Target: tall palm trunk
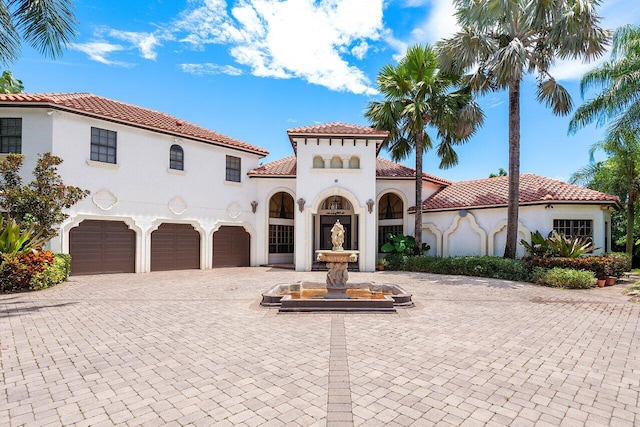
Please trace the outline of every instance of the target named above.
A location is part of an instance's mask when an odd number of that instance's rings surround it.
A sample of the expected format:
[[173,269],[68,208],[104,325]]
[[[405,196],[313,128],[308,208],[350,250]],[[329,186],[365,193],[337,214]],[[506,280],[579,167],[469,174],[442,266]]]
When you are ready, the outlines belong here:
[[416,132],[415,150],[416,154],[416,176],[415,187],[416,205],[415,228],[414,235],[416,243],[416,253],[420,255],[422,254],[421,250],[422,246],[422,180],[423,158],[423,130],[421,129]]
[[508,179],[509,183],[508,208],[507,217],[507,233],[504,258],[516,258],[519,205],[520,151],[520,80],[512,77],[509,81],[509,175]]

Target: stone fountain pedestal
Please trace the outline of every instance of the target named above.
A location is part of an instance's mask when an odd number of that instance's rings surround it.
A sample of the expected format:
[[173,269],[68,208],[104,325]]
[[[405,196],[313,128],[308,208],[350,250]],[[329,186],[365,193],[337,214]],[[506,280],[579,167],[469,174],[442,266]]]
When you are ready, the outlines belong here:
[[316,250],[317,261],[327,263],[328,271],[326,279],[327,294],[323,297],[326,299],[347,299],[349,298],[346,292],[347,288],[348,274],[348,262],[357,262],[359,251],[344,250],[340,247],[335,250]]

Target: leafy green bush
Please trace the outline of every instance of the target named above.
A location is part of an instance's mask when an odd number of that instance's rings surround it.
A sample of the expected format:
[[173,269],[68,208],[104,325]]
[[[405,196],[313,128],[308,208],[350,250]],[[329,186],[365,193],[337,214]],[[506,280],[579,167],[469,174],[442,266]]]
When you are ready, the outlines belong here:
[[575,258],[579,257],[583,254],[593,251],[592,241],[590,237],[584,237],[574,236],[568,237],[560,234],[554,230],[549,233],[548,238],[544,238],[539,231],[531,232],[531,244],[522,238],[521,242],[530,257],[554,257]]
[[33,275],[31,279],[29,289],[32,290],[36,290],[45,289],[68,280],[70,265],[70,256],[67,254],[56,254],[52,263],[46,264],[44,270]]
[[22,291],[43,289],[65,281],[68,277],[70,263],[70,259],[69,255],[63,254],[54,255],[51,251],[38,251],[25,254],[3,254],[0,266],[0,292],[18,292]]
[[535,267],[541,267],[549,269],[556,267],[563,268],[568,268],[578,270],[586,270],[592,272],[598,279],[602,279],[608,276],[614,275],[614,257],[607,255],[602,256],[590,256],[579,258],[564,258],[558,257],[546,258],[542,257],[530,258],[526,260],[527,267],[531,269]]
[[420,254],[417,254],[416,242],[414,236],[399,234],[395,235],[390,232],[387,236],[388,241],[380,248],[382,252],[393,254],[408,255],[421,255],[430,249],[429,245],[422,243],[422,249]]
[[622,277],[625,272],[631,271],[632,267],[632,257],[624,253],[615,252],[607,254],[612,260],[612,268],[611,275],[617,277]]
[[518,281],[528,281],[530,277],[530,273],[525,263],[520,260],[507,259],[499,257],[481,256],[476,256],[454,257],[448,258],[424,256],[404,257],[392,256],[390,260],[388,255],[389,265],[386,269],[395,270],[404,270],[440,274],[463,275]]
[[532,275],[534,282],[541,285],[559,288],[578,289],[587,289],[593,287],[595,283],[595,277],[593,273],[589,271],[554,267],[554,268],[546,270],[548,269],[539,268],[535,269]]

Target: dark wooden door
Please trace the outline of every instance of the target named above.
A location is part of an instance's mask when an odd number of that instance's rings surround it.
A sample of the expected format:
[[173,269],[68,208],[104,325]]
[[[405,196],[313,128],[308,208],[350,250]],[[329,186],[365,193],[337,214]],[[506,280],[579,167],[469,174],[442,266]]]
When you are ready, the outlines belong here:
[[135,273],[136,237],[135,231],[129,229],[125,222],[113,221],[83,220],[79,226],[72,229],[69,234],[69,250],[71,257],[71,275],[79,275],[117,273]]
[[190,224],[181,224],[163,223],[151,235],[151,271],[158,271],[196,269],[200,269],[200,234]]
[[242,227],[236,226],[223,226],[213,234],[213,268],[226,267],[241,267],[250,265],[250,236]]

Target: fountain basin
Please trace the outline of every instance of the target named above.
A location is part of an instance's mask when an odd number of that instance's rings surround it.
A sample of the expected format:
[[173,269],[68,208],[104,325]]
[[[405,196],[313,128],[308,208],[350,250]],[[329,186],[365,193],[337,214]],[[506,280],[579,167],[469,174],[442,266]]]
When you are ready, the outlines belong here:
[[327,291],[325,283],[317,282],[299,282],[292,284],[280,284],[274,286],[262,295],[261,305],[265,307],[278,307],[280,312],[309,311],[382,311],[395,312],[397,307],[410,307],[414,305],[411,299],[411,295],[398,285],[385,283],[379,284],[371,282],[357,283],[349,283],[345,293],[347,298],[325,298]]

